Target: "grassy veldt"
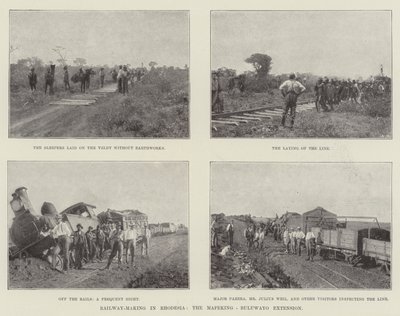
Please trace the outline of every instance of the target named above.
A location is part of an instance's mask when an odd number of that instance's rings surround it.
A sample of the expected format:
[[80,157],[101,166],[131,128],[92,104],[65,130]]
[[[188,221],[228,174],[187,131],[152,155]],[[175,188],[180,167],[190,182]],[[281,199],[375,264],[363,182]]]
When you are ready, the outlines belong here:
[[[333,112],[318,112],[313,110],[297,113],[295,124],[293,130],[280,128],[280,118],[275,118],[273,122],[264,120],[260,122],[253,122],[236,127],[232,126],[223,126],[212,132],[213,137],[247,137],[262,138],[266,137],[287,138],[390,138],[392,134],[391,105],[391,95],[385,95],[360,104],[348,102],[343,102],[336,106]],[[260,96],[255,96],[250,102],[255,103],[255,97],[260,101]],[[284,104],[281,98],[280,102],[274,104]]]

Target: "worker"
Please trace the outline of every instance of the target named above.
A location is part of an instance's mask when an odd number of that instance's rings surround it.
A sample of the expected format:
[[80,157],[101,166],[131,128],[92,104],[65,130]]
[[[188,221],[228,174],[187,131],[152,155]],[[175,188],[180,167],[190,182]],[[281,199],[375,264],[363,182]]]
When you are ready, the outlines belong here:
[[88,262],[93,262],[94,258],[96,255],[97,250],[96,245],[96,238],[92,226],[89,226],[87,231],[85,234],[87,241],[87,246],[88,244],[87,251],[87,257],[86,257]]
[[37,75],[35,71],[35,67],[34,69],[33,66],[28,74],[28,78],[29,84],[31,91],[32,92],[36,91],[37,77]]
[[99,73],[100,81],[100,85],[102,89],[104,85],[105,73],[103,66],[102,69],[101,67]]
[[254,237],[255,236],[254,231],[252,227],[252,225],[248,225],[244,232],[244,237],[246,238],[247,242],[248,250],[252,249]]
[[86,75],[81,67],[79,70],[79,78],[81,83],[80,87],[80,91],[84,93],[85,93],[86,89]]
[[45,75],[45,95],[47,92],[47,87],[49,87],[49,95],[53,95],[54,93],[53,87],[54,79],[53,75],[51,71],[51,68],[49,67]]
[[124,73],[122,65],[120,65],[119,68],[117,76],[118,85],[118,89],[119,93],[123,93],[123,79]]
[[211,100],[212,108],[212,112],[217,113],[223,113],[224,111],[224,101],[222,91],[222,89],[219,76],[219,72],[213,70],[212,75],[212,96]]
[[296,254],[296,232],[292,226],[289,236],[290,240],[290,244],[291,254]]
[[301,245],[305,237],[305,235],[303,231],[302,231],[300,227],[297,227],[297,231],[295,236],[296,238],[296,245],[297,255],[300,256],[301,256]]
[[[63,260],[63,270],[68,271],[69,267],[69,251],[71,243],[71,238],[70,240],[71,233],[71,229],[70,231],[69,225],[62,221],[62,216],[57,214],[56,219],[57,224],[51,231],[51,235],[55,240],[57,244],[60,249],[60,254]],[[53,265],[56,261],[55,255],[53,259]],[[55,268],[55,266],[52,267]]]
[[66,66],[64,66],[64,77],[63,79],[64,83],[64,87],[66,91],[68,90],[69,92],[70,88],[69,78],[68,67]]
[[123,250],[123,235],[124,233],[121,228],[121,224],[119,223],[118,223],[115,230],[113,231],[111,237],[110,235],[111,242],[113,246],[112,247],[111,253],[109,257],[107,265],[104,269],[110,269],[110,266],[115,256],[118,255],[118,265],[122,264],[121,263],[122,256]]
[[218,240],[216,226],[217,222],[216,218],[213,218],[213,222],[212,220],[210,231],[211,229],[211,247],[213,247],[217,248],[218,246]]
[[283,241],[285,248],[285,253],[288,254],[289,252],[289,243],[290,245],[289,231],[288,227],[285,227],[285,229],[283,235]]
[[75,257],[75,269],[82,269],[82,262],[84,255],[87,250],[87,240],[84,232],[83,231],[83,227],[79,222],[76,227],[77,227],[77,231],[74,233],[73,240],[73,245]]
[[103,255],[105,244],[105,239],[106,237],[104,232],[100,225],[97,225],[96,232],[96,245],[98,250],[97,253],[97,259],[101,261],[103,260]]
[[232,247],[233,245],[233,239],[234,231],[233,220],[231,220],[231,222],[227,225],[226,232],[227,232],[229,245]]
[[142,256],[148,256],[149,248],[150,244],[151,232],[147,225],[145,223],[144,228],[142,244]]
[[138,237],[138,233],[136,229],[134,224],[130,224],[128,229],[124,231],[124,239],[126,246],[126,264],[128,264],[128,251],[129,251],[131,258],[131,265],[133,265],[134,261],[134,257],[136,245],[137,237]]
[[300,82],[296,81],[296,76],[293,72],[289,77],[289,79],[282,83],[282,84],[279,88],[285,100],[284,103],[284,107],[281,124],[284,128],[285,126],[286,118],[289,112],[291,117],[290,128],[293,129],[296,113],[296,105],[298,96],[306,90],[306,89]]
[[308,228],[308,231],[305,238],[306,247],[307,255],[307,261],[309,260],[313,261],[314,254],[315,250],[316,238],[314,234],[311,229],[312,228]]

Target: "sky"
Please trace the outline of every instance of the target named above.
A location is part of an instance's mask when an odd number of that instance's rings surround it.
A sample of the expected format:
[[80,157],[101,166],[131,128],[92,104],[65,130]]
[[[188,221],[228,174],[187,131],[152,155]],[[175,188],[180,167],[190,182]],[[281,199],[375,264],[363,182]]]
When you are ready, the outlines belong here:
[[212,16],[212,28],[211,32],[212,40],[212,69],[223,67],[237,69],[239,73],[248,70],[253,70],[252,66],[243,61],[254,53],[266,54],[272,57],[272,68],[271,73],[277,74],[295,72],[308,72],[318,75],[329,75],[356,78],[360,76],[367,78],[380,73],[380,67],[382,63],[386,75],[391,76],[391,15],[389,11],[231,11],[219,12],[213,11]]
[[[109,208],[117,210],[136,209],[148,215],[149,223],[170,222],[188,225],[188,167],[186,163],[140,163],[64,162],[8,162],[8,201],[12,199],[11,195],[18,187],[25,186],[28,190],[28,194],[34,209],[39,214],[44,201],[52,202],[59,212],[76,203],[83,202],[97,206],[97,212],[105,211]],[[9,204],[8,207],[8,223],[10,224],[14,216]]]
[[272,217],[279,216],[288,211],[293,211],[301,214],[319,206],[338,215],[345,216],[372,216],[383,222],[391,222],[391,165],[386,163],[367,164],[346,163],[213,163],[211,169],[211,213],[222,213],[229,215],[251,214],[253,216]]
[[15,62],[19,59],[34,56],[38,57],[46,63],[55,62],[59,58],[52,48],[59,46],[66,48],[68,65],[77,57],[86,59],[89,65],[103,65],[130,64],[134,66],[140,66],[142,62],[147,66],[150,61],[154,61],[161,65],[181,67],[189,64],[189,14],[185,11],[10,11],[10,44],[13,48],[17,48],[10,56],[11,62]]

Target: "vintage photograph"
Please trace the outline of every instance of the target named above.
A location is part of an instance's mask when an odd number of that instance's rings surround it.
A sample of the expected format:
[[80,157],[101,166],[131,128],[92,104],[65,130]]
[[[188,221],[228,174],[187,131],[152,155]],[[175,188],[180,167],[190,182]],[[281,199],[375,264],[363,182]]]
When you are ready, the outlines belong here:
[[61,289],[79,288],[83,289],[112,288],[189,288],[188,232],[188,162],[12,162],[8,162],[8,194],[9,198],[8,215],[8,289],[54,288]]
[[22,11],[10,10],[9,15],[10,20],[9,45],[9,138],[107,138],[189,138],[189,11]]
[[391,180],[392,168],[391,163],[227,163],[211,163],[210,237],[210,288],[215,289],[221,288],[252,289],[273,289],[292,288],[301,289],[391,289],[391,267],[392,197]]
[[392,40],[391,11],[211,11],[211,137],[226,138],[238,137],[243,138],[353,138],[392,139]]

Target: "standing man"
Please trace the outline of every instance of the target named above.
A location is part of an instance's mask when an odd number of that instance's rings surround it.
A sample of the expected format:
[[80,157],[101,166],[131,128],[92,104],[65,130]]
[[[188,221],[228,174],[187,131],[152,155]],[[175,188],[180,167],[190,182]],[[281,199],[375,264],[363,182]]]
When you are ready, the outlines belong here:
[[212,106],[212,112],[217,113],[223,113],[224,111],[224,102],[223,98],[221,85],[220,82],[219,73],[213,70],[212,75],[212,98],[211,102]]
[[297,100],[298,96],[306,90],[306,89],[300,82],[296,81],[296,77],[293,72],[289,77],[289,79],[282,83],[282,84],[279,88],[285,100],[284,105],[284,109],[281,124],[285,128],[286,117],[290,110],[291,123],[290,128],[293,129],[294,122],[295,120]]
[[103,66],[102,69],[101,67],[99,72],[100,80],[100,85],[102,89],[104,85],[105,73]]
[[308,231],[305,238],[307,255],[307,261],[309,260],[313,261],[315,245],[315,238],[316,238],[314,234],[311,230],[311,228],[308,228]]
[[[62,221],[62,216],[57,214],[56,219],[57,223],[55,227],[52,229],[51,234],[56,241],[58,246],[60,249],[60,254],[63,260],[63,270],[68,271],[69,267],[69,251],[71,243],[71,239],[70,238],[71,232],[68,226],[65,222]],[[57,262],[56,261],[54,257],[53,263]]]
[[88,262],[93,262],[93,260],[96,254],[96,248],[95,237],[93,233],[93,227],[91,226],[89,226],[87,231],[85,235],[86,235],[87,243],[88,247],[87,258]]
[[300,227],[297,227],[296,239],[296,243],[297,251],[298,256],[301,256],[301,244],[304,238],[305,238],[305,234],[302,231]]
[[119,70],[117,75],[118,89],[119,93],[123,93],[123,69],[121,64],[119,67]]
[[100,228],[99,224],[96,229],[96,243],[98,250],[97,255],[97,259],[101,261],[103,260],[103,255],[105,243],[105,239],[106,237],[104,231]]
[[137,231],[134,224],[130,224],[128,229],[125,231],[124,236],[124,240],[126,244],[126,264],[128,264],[128,251],[130,252],[131,258],[131,264],[132,266],[134,262],[134,258],[136,243],[138,235]]
[[35,71],[35,67],[34,69],[33,66],[28,74],[29,85],[32,93],[33,92],[36,91],[37,77],[37,75]]
[[213,218],[213,222],[212,220],[210,231],[211,229],[211,247],[213,247],[217,248],[218,246],[217,230],[216,225],[216,218]]
[[147,225],[145,223],[144,230],[142,245],[142,255],[147,256],[148,256],[149,246],[150,244],[151,232]]
[[233,244],[233,237],[234,233],[233,220],[230,220],[232,221],[228,224],[226,229],[228,237],[229,244],[232,248]]
[[45,75],[45,95],[47,92],[47,87],[49,87],[49,95],[53,95],[54,93],[53,87],[54,79],[53,75],[52,74],[51,69],[49,66]]
[[129,79],[127,66],[125,64],[123,67],[122,88],[122,92],[124,95],[128,93],[128,81]]
[[109,257],[107,265],[104,269],[110,269],[110,266],[115,256],[118,255],[118,265],[122,264],[121,263],[122,256],[123,250],[123,232],[121,228],[121,224],[119,223],[118,223],[115,230],[113,231],[111,236],[110,237],[112,245],[112,248],[111,253]]
[[86,89],[86,76],[82,68],[80,68],[79,71],[79,78],[81,83],[80,87],[80,91],[84,93],[85,93]]
[[69,79],[68,67],[66,66],[64,66],[64,87],[66,91],[68,90],[69,92],[70,88]]
[[253,245],[254,235],[255,235],[253,229],[251,225],[248,225],[244,232],[244,237],[246,238],[247,242],[248,250],[250,250],[251,249]]
[[290,241],[289,234],[290,234],[288,229],[286,226],[283,234],[283,242],[285,246],[285,253],[288,254],[289,252],[289,247]]
[[83,227],[80,223],[78,224],[77,225],[77,230],[74,234],[73,239],[73,245],[75,253],[75,269],[81,269],[82,267],[82,262],[84,255],[87,250],[87,242],[85,234],[83,231]]
[[291,252],[292,254],[296,254],[296,232],[293,227],[292,229],[291,227],[291,231],[289,235],[290,237],[290,244]]

